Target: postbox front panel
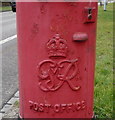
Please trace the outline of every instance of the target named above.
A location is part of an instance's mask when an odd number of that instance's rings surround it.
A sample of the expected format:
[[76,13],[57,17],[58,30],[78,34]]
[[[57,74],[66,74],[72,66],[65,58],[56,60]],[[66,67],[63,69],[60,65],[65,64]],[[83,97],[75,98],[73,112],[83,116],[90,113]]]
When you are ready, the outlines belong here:
[[93,89],[95,57],[95,48],[96,26],[97,3],[80,2],[72,3],[67,2],[59,3],[50,3],[46,2],[42,3],[38,2],[36,3],[17,3],[17,12],[18,34],[19,68],[20,94],[20,113],[21,117],[26,118],[91,118],[93,115]]

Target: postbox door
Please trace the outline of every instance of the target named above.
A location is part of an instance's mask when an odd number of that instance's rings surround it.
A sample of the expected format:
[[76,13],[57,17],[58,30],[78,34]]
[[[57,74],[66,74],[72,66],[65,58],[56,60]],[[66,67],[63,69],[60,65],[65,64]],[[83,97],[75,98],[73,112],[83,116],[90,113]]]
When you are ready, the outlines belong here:
[[95,54],[96,28],[97,3],[79,2],[66,2],[60,3],[36,2],[34,3],[17,3],[17,12],[18,34],[19,62],[19,69],[20,91],[20,115],[24,118],[91,118],[93,115],[93,100],[94,78]]

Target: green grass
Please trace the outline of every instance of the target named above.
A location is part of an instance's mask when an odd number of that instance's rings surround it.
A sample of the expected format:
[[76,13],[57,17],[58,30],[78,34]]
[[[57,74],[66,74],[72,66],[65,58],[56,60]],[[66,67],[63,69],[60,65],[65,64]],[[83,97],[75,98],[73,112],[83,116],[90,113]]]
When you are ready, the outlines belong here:
[[5,7],[0,7],[0,12],[5,11],[10,11],[11,9],[11,7],[9,6],[3,6]]
[[96,62],[96,66],[95,83],[95,100],[94,111],[97,116],[98,114],[98,118],[112,118],[113,116],[113,4],[108,4],[107,7],[107,11],[103,11],[103,7],[101,7],[99,6],[98,18],[97,35],[97,46],[96,50],[97,50]]
[[20,108],[19,107],[19,101],[17,101],[14,103],[14,107]]

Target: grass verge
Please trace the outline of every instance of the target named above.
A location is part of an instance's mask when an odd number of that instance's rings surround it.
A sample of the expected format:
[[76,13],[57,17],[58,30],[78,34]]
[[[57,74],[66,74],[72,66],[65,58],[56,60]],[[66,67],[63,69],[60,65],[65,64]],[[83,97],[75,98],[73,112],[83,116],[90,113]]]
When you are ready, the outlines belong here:
[[0,7],[0,12],[9,11],[11,11],[11,6],[3,6],[5,7]]
[[94,110],[96,115],[98,115],[98,118],[112,118],[113,108],[113,4],[108,4],[107,7],[107,11],[103,11],[103,7],[101,7],[99,6],[98,18],[97,35],[97,46],[96,51],[97,49],[96,63],[96,67],[95,84],[95,101]]

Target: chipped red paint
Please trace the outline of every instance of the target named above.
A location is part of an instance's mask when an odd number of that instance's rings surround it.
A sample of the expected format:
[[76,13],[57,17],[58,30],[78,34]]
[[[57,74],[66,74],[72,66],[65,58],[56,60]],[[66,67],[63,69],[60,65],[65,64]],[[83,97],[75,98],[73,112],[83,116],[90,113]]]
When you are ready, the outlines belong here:
[[92,118],[93,114],[93,103],[94,79],[95,57],[96,33],[97,9],[97,3],[80,2],[74,3],[62,2],[64,3],[50,3],[46,2],[30,3],[23,3],[17,2],[17,16],[18,38],[18,43],[19,65],[19,72],[20,94],[20,116],[23,118]]

